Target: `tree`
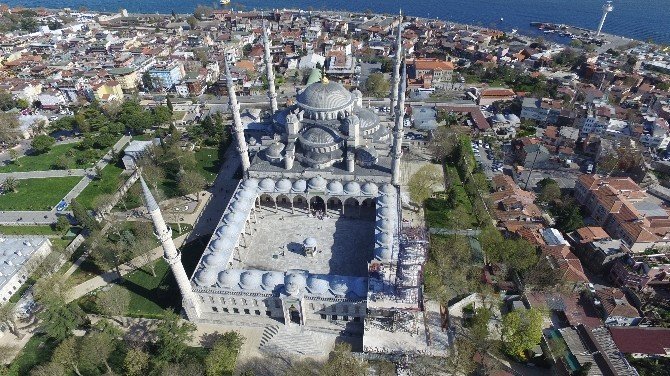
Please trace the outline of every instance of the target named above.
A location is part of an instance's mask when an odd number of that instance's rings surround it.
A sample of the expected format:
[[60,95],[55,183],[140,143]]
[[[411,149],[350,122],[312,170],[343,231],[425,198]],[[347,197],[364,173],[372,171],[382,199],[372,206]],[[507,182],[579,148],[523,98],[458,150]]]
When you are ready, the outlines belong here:
[[[450,348],[448,357],[446,359],[445,367],[438,367],[442,370],[451,371],[453,375],[470,375],[476,370],[477,364],[475,360],[475,356],[477,353],[477,349],[474,343],[462,337],[457,337],[454,342],[454,345]],[[440,372],[437,369],[428,374]]]
[[564,233],[568,233],[585,226],[584,225],[583,217],[580,210],[580,206],[573,197],[565,195],[560,202],[556,201],[553,204],[550,209],[555,218],[556,222],[555,227]]
[[31,148],[36,152],[40,154],[47,152],[52,147],[55,142],[54,138],[47,135],[38,135],[32,140],[31,144]]
[[4,112],[0,112],[0,143],[7,143],[5,144],[13,145],[16,141],[20,139],[21,135],[19,131],[19,125],[18,116],[16,113]]
[[51,361],[50,362],[43,364],[38,365],[30,371],[30,376],[50,376],[61,375],[65,374],[65,368],[59,363]]
[[561,198],[561,191],[560,187],[556,181],[550,178],[545,178],[539,181],[537,185],[540,190],[538,197],[538,201],[542,203],[549,203]]
[[0,111],[8,111],[16,107],[17,107],[16,101],[14,99],[11,93],[5,90],[0,90]]
[[502,334],[503,348],[507,354],[518,359],[525,359],[524,352],[533,348],[540,343],[542,336],[542,330],[543,316],[541,311],[534,308],[526,310],[522,309],[514,310],[503,317],[501,333]]
[[196,24],[197,26],[198,20],[193,16],[189,16],[186,21],[188,24],[191,30],[195,29]]
[[431,197],[436,187],[439,187],[443,180],[443,175],[441,169],[438,165],[429,164],[422,167],[415,173],[411,177],[408,183],[410,196],[413,202],[421,205],[427,199]]
[[96,297],[96,305],[101,314],[113,320],[123,326],[124,326],[124,322],[116,317],[126,315],[130,304],[130,294],[128,290],[120,287],[117,285],[113,285],[108,290],[99,292]]
[[206,181],[202,175],[196,171],[185,171],[179,174],[178,187],[182,195],[195,194],[197,202],[199,202],[200,198],[199,192],[203,190],[206,185]]
[[166,100],[166,106],[169,110],[171,114],[172,114],[174,110],[172,102],[170,96],[168,96]]
[[6,178],[2,186],[4,191],[7,192],[16,192],[18,189],[19,183],[17,179],[13,177],[10,177]]
[[230,331],[222,335],[215,343],[205,359],[205,371],[207,376],[214,376],[232,374],[235,368],[238,353],[245,339],[236,332]]
[[114,350],[115,348],[114,338],[106,332],[94,332],[88,334],[81,339],[78,353],[80,361],[83,364],[97,368],[101,364],[105,365],[108,373],[112,373],[112,370],[107,360]]
[[40,329],[48,336],[57,341],[62,341],[71,335],[73,330],[77,328],[84,320],[84,314],[77,304],[68,305],[64,299],[48,300],[39,303],[43,306],[42,310],[37,313],[37,316],[40,320]]
[[70,223],[66,216],[62,215],[57,217],[57,221],[53,224],[53,228],[57,231],[62,232],[66,230],[70,227]]
[[145,374],[149,367],[149,355],[141,349],[133,347],[129,349],[124,359],[124,368],[127,376],[139,376]]
[[363,376],[367,375],[367,362],[353,356],[351,352],[351,345],[347,343],[337,343],[329,355],[329,358],[320,371],[320,375],[327,376]]
[[365,88],[367,92],[371,94],[379,97],[384,96],[389,92],[390,88],[389,82],[382,73],[373,73],[368,76],[365,84]]
[[12,149],[9,150],[10,159],[14,165],[15,164],[21,167],[21,164],[18,151],[17,150],[12,148]]
[[172,121],[172,111],[169,107],[165,106],[158,106],[153,109],[154,125],[157,126],[161,126],[168,123]]
[[95,220],[84,206],[79,203],[76,199],[72,199],[70,203],[70,208],[76,221],[83,227],[89,231],[92,232],[99,229],[99,223]]
[[77,375],[81,376],[78,352],[78,339],[73,336],[69,336],[63,339],[61,343],[55,348],[52,357],[52,362],[61,365],[66,370],[70,371],[70,370],[74,371]]
[[492,316],[491,310],[485,307],[480,307],[475,310],[473,317],[469,320],[471,321],[470,328],[469,332],[473,342],[477,345],[478,348],[485,348],[484,344],[487,342],[489,334],[489,322]]
[[193,323],[181,320],[180,316],[171,311],[166,310],[164,316],[159,322],[155,331],[157,352],[155,359],[158,364],[165,364],[171,362],[178,362],[182,359],[187,346],[187,342],[191,340],[196,327]]
[[19,339],[24,337],[19,328],[15,311],[15,304],[10,303],[6,303],[0,306],[0,323],[7,327],[10,332]]

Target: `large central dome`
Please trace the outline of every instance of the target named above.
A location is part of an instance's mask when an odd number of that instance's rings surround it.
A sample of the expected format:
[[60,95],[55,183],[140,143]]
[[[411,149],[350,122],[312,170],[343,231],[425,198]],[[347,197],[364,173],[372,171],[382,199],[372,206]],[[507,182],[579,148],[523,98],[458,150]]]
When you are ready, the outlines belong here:
[[298,105],[304,109],[318,112],[323,111],[337,111],[353,105],[355,99],[353,95],[340,84],[336,82],[315,82],[304,89],[297,97]]

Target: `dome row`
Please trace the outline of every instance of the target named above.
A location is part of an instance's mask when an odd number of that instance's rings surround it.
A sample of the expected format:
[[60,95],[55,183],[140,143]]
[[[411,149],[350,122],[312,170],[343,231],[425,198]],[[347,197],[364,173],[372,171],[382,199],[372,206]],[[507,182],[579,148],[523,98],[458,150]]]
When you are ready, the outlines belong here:
[[[243,184],[244,189],[251,189],[256,186],[261,192],[296,193],[302,193],[308,190],[313,191],[326,191],[330,194],[341,194],[356,195],[361,194],[367,196],[377,196],[379,189],[376,184],[368,182],[361,185],[356,182],[348,182],[343,185],[342,182],[335,180],[329,182],[322,177],[318,176],[307,181],[300,179],[292,182],[288,179],[281,179],[277,181],[267,178],[258,181],[257,179],[247,179]],[[390,185],[386,184],[381,189],[388,189],[385,187]]]

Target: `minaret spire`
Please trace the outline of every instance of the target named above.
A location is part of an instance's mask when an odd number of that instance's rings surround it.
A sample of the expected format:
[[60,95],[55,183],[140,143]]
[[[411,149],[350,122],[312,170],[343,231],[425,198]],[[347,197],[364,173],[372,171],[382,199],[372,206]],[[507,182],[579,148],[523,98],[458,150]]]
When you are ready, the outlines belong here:
[[275,88],[275,78],[272,64],[272,60],[270,50],[271,41],[269,40],[267,28],[265,20],[263,23],[262,27],[263,31],[264,57],[266,68],[268,84],[268,96],[270,100],[271,104],[271,111],[273,115],[278,109],[276,89]]
[[395,60],[392,83],[391,93],[390,97],[391,103],[391,111],[394,111],[397,104],[397,97],[399,88],[400,74],[400,64],[402,60],[403,55],[402,40],[402,20],[403,22],[402,12],[400,11],[398,28],[396,38],[396,49]]
[[407,82],[406,65],[403,61],[403,68],[400,89],[398,94],[399,96],[398,102],[395,113],[395,119],[393,151],[392,170],[392,182],[395,186],[400,184],[400,161],[402,154],[402,143],[404,136],[404,126],[405,104],[405,95]]
[[235,90],[235,88],[228,61],[224,58],[224,65],[229,98],[229,104],[232,112],[234,124],[234,132],[236,136],[237,145],[237,149],[241,159],[243,173],[246,174],[250,166],[250,162],[248,153],[248,149],[244,135],[244,132],[239,111],[240,107],[237,101]]
[[151,217],[154,227],[154,233],[161,243],[164,253],[164,258],[169,265],[176,280],[182,297],[182,304],[188,318],[192,320],[199,317],[201,312],[197,298],[193,292],[189,280],[182,263],[180,253],[177,249],[172,238],[172,230],[166,225],[159,207],[148,187],[142,177],[140,177],[141,185],[147,209]]

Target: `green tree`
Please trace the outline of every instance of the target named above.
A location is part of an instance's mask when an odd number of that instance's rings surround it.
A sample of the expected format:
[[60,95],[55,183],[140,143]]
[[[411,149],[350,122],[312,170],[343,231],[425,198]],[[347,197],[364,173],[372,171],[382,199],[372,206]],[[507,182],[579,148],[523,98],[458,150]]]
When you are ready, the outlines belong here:
[[193,16],[189,16],[186,21],[189,26],[191,30],[195,29],[196,24],[197,26],[198,20]]
[[163,317],[159,322],[155,331],[156,339],[156,345],[157,351],[155,359],[157,364],[164,364],[172,362],[178,362],[182,360],[185,351],[188,345],[187,344],[192,338],[196,328],[195,324],[182,320],[178,315],[171,311],[166,310]]
[[99,224],[88,211],[88,210],[75,199],[72,199],[70,203],[70,208],[76,221],[83,227],[89,231],[92,232],[99,229]]
[[141,349],[133,347],[129,349],[124,359],[124,368],[127,376],[140,376],[145,374],[149,367],[149,355]]
[[38,135],[32,140],[31,144],[31,148],[36,152],[40,154],[49,151],[52,146],[56,143],[54,138],[47,135]]
[[116,345],[112,336],[104,332],[92,332],[83,337],[81,340],[78,353],[79,357],[81,363],[96,368],[102,364],[104,364],[108,373],[112,374],[112,370],[109,364],[108,359],[114,350]]
[[200,192],[206,187],[206,182],[204,178],[201,174],[196,171],[185,171],[179,174],[178,187],[181,194],[184,195],[194,194],[196,197],[196,199],[199,203],[200,197]]
[[17,150],[12,148],[13,149],[9,149],[10,161],[11,159],[12,163],[18,165],[16,166],[21,166],[20,158],[19,154]]
[[503,348],[507,354],[518,359],[525,359],[524,352],[533,348],[540,343],[542,336],[543,315],[541,311],[532,307],[530,310],[520,309],[514,310],[503,317],[501,333],[502,334]]
[[65,374],[65,368],[59,363],[52,361],[44,364],[38,365],[30,370],[30,376],[48,376],[61,375]]
[[124,316],[127,314],[130,303],[130,293],[128,290],[117,285],[113,285],[111,288],[100,292],[96,296],[96,306],[102,315],[111,319],[123,326],[126,324],[122,320],[117,317]]
[[0,90],[0,111],[8,111],[18,106],[12,95],[10,92],[4,90]]
[[347,343],[337,343],[329,355],[329,358],[320,371],[319,375],[328,376],[363,376],[367,375],[367,362],[356,357],[354,357],[351,351],[351,345]]
[[474,343],[478,345],[477,348],[483,348],[488,339],[489,333],[489,323],[492,316],[491,310],[485,307],[480,307],[475,310],[474,316],[469,320],[471,321],[469,333]]
[[57,221],[53,224],[53,228],[57,231],[62,232],[70,228],[70,223],[66,216],[62,215],[57,217]]
[[207,376],[215,376],[232,374],[235,368],[237,356],[245,339],[236,332],[230,331],[222,335],[215,343],[205,359],[205,371]]
[[157,126],[161,126],[168,123],[172,121],[172,111],[169,107],[165,106],[158,106],[153,109],[154,125]]
[[443,181],[443,175],[441,169],[438,165],[429,164],[422,167],[415,173],[411,176],[408,183],[408,187],[411,199],[416,203],[421,205],[424,201],[432,196],[435,189],[440,186]]
[[384,96],[389,93],[390,87],[389,82],[382,73],[373,73],[368,76],[365,84],[365,88],[367,92],[373,95],[379,97]]
[[83,376],[80,370],[80,360],[78,352],[79,348],[78,338],[73,336],[69,336],[63,339],[55,349],[52,355],[51,361],[61,366],[64,370],[73,371],[79,376]]
[[17,179],[12,177],[7,177],[9,178],[6,178],[2,185],[4,191],[9,192],[16,192],[18,191],[19,183]]
[[10,332],[12,334],[18,338],[22,338],[23,336],[18,326],[18,322],[15,311],[15,304],[10,303],[6,303],[0,306],[0,324],[4,325]]
[[560,187],[556,181],[550,178],[545,178],[539,181],[537,185],[539,189],[538,201],[546,204],[552,202],[561,198],[561,191]]
[[168,96],[166,100],[166,106],[169,110],[171,114],[175,111],[174,110],[172,102],[170,96]]
[[5,143],[11,145],[15,144],[21,137],[19,130],[19,124],[18,117],[16,113],[8,112],[0,112],[0,143]]

